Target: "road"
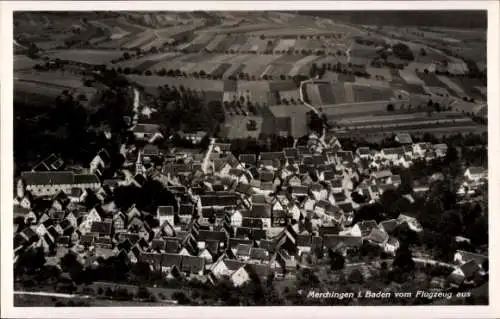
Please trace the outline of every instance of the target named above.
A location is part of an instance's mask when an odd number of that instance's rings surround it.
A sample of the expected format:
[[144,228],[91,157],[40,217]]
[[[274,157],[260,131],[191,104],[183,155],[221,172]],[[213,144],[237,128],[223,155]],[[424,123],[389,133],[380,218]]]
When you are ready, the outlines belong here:
[[15,296],[16,295],[23,295],[44,296],[50,297],[65,298],[69,298],[67,299],[76,298],[82,298],[86,299],[91,297],[90,296],[84,295],[67,294],[63,293],[48,292],[38,291],[14,291]]
[[215,138],[211,138],[210,140],[210,144],[208,148],[207,152],[203,161],[202,168],[202,169],[205,174],[207,173],[210,156],[213,150],[215,142]]

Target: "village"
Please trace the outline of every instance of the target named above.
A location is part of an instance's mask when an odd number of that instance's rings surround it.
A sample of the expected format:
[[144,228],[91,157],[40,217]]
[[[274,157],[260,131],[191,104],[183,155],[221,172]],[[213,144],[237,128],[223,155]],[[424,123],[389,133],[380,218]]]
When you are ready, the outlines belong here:
[[[23,228],[15,222],[14,245],[15,263],[30,250],[42,248],[47,264],[60,268],[61,260],[71,253],[83,269],[99,267],[99,262],[117,255],[133,264],[144,263],[167,279],[192,280],[214,285],[219,281],[228,279],[236,288],[256,279],[291,279],[298,270],[320,264],[334,253],[343,256],[346,265],[353,262],[358,250],[367,245],[375,247],[394,260],[402,240],[394,235],[397,228],[404,228],[417,234],[424,230],[416,216],[404,211],[380,221],[356,219],[357,212],[365,205],[377,203],[385,192],[394,191],[402,185],[401,177],[391,172],[394,167],[409,167],[417,160],[430,161],[446,157],[447,144],[413,143],[410,134],[398,133],[395,141],[401,146],[377,150],[360,146],[355,152],[344,151],[340,142],[333,134],[318,135],[311,133],[306,144],[284,149],[280,152],[232,155],[230,144],[211,139],[207,150],[203,153],[173,152],[165,153],[153,142],[164,138],[156,124],[137,123],[130,130],[142,146],[124,143],[119,150],[124,163],[111,179],[102,179],[102,172],[109,169],[114,150],[101,149],[83,172],[64,171],[64,160],[53,154],[28,171],[22,172],[15,182],[14,217],[22,220]],[[449,276],[438,287],[460,287],[465,283],[472,284],[487,273],[487,256],[458,249],[452,260],[435,261],[424,253],[413,257],[414,262],[449,267]],[[123,188],[139,190],[152,182],[158,183],[176,199],[171,204],[153,207],[148,211],[141,210],[129,198],[127,209],[120,209],[116,202],[117,190]],[[457,196],[470,195],[487,182],[487,171],[479,167],[466,167]],[[411,191],[402,196],[411,203],[415,196],[425,196],[432,181],[441,177],[434,173],[426,182],[413,183]],[[456,237],[457,242],[469,239]],[[92,206],[87,205],[92,197]]]

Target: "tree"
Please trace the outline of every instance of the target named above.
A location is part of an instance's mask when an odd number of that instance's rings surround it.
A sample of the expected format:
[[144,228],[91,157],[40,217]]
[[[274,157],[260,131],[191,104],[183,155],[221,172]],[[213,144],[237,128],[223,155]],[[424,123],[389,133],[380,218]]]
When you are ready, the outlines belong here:
[[387,105],[387,111],[389,112],[393,112],[395,110],[394,105],[390,103],[390,104]]
[[341,254],[336,251],[330,253],[330,266],[332,270],[340,270],[344,268],[345,262],[345,258]]
[[396,254],[393,263],[393,267],[397,268],[403,272],[407,272],[411,271],[415,268],[415,264],[412,258],[412,254],[407,244],[403,244],[397,249]]
[[356,268],[349,274],[348,279],[349,283],[360,284],[362,284],[364,281],[364,277],[360,270],[357,268]]

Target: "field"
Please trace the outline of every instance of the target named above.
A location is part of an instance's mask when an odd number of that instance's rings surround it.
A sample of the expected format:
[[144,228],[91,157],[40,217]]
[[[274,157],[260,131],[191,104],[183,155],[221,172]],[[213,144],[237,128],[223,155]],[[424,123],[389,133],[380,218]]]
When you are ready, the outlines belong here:
[[[297,118],[308,109],[296,104],[299,99],[298,83],[310,76],[314,64],[323,74],[320,84],[307,84],[303,93],[312,105],[321,106],[332,121],[387,112],[387,104],[392,103],[398,108],[405,103],[414,107],[426,105],[431,97],[426,93],[446,89],[453,96],[450,100],[432,95],[433,101],[448,106],[454,98],[473,97],[477,103],[458,101],[455,108],[465,112],[480,107],[486,99],[486,87],[482,80],[472,78],[467,75],[468,69],[473,63],[483,67],[486,57],[485,31],[472,30],[407,27],[392,27],[376,28],[337,21],[329,17],[318,18],[291,12],[213,12],[122,12],[115,14],[94,12],[69,14],[28,12],[15,15],[15,85],[16,99],[52,99],[64,90],[92,97],[96,90],[83,86],[81,78],[68,72],[52,71],[27,77],[27,72],[37,64],[44,65],[47,59],[57,59],[105,66],[113,69],[152,93],[156,93],[159,86],[166,85],[203,92],[205,100],[230,101],[236,99],[241,103],[236,112],[231,104],[226,111],[228,117],[226,132],[228,136],[240,136],[265,132],[290,130],[303,133],[305,120]],[[387,62],[406,65],[404,69],[391,68],[390,64],[372,64],[373,58],[380,58],[380,49],[400,42],[406,44],[415,56],[413,61],[402,60],[394,54],[387,56]],[[32,43],[41,49],[39,59],[27,58],[27,49]],[[251,119],[257,127],[252,132],[246,132],[247,122]],[[449,76],[433,74],[434,69],[451,72]],[[437,68],[440,62],[447,62],[447,68]],[[248,112],[252,107],[261,108],[258,113]],[[448,49],[459,57],[449,56]],[[424,123],[416,118],[408,121]]]
[[15,55],[14,58],[14,70],[27,70],[32,69],[34,65],[38,64],[39,62],[28,57],[23,55]]
[[49,51],[45,53],[53,59],[59,59],[69,61],[73,61],[81,63],[92,64],[98,65],[101,64],[109,64],[113,60],[118,58],[122,56],[124,52],[112,50],[90,50],[72,49],[67,50]]

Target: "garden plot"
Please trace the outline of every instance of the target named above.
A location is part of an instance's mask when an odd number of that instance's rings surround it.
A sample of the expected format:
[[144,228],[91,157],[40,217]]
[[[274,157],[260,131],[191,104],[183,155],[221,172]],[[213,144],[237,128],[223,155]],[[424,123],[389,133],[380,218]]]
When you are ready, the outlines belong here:
[[277,45],[274,49],[274,51],[280,53],[278,52],[288,51],[289,49],[293,49],[294,45],[295,45],[296,39],[282,39],[281,41],[280,39]]
[[203,79],[189,79],[178,77],[163,77],[154,75],[150,76],[134,75],[127,75],[126,77],[131,81],[139,84],[145,87],[154,88],[165,85],[180,87],[181,85],[192,90],[205,91],[221,92],[221,96],[223,91],[224,85],[223,81]]
[[364,45],[354,42],[352,45],[350,53],[352,57],[356,57],[372,59],[378,57],[377,48],[378,47],[372,46],[368,46]]
[[304,97],[309,103],[310,104],[314,106],[321,106],[322,102],[319,90],[317,84],[315,84],[309,83],[305,85],[305,89],[306,97]]
[[116,50],[117,51],[105,50],[96,50],[74,49],[69,50],[63,50],[53,51],[47,54],[56,59],[58,58],[62,60],[71,61],[90,64],[107,64],[123,55],[123,52]]
[[363,102],[378,101],[389,100],[394,96],[392,89],[388,88],[378,87],[379,88],[374,88],[370,86],[358,85],[353,85],[352,90],[354,94],[355,102]]
[[204,33],[200,34],[196,37],[190,42],[181,44],[176,47],[180,50],[188,49],[192,51],[200,51],[204,48],[205,48],[207,44],[209,44],[214,37],[214,35],[210,34],[209,34]]
[[282,55],[278,58],[273,61],[273,64],[297,64],[297,62],[303,59],[304,59],[304,57],[299,55],[290,55],[284,54],[286,55]]
[[251,51],[252,52],[262,52],[266,50],[268,40],[264,39],[256,38],[248,38],[245,44],[241,47],[240,51],[243,52]]
[[281,100],[287,99],[289,102],[295,101],[299,101],[300,99],[299,95],[298,90],[292,90],[290,91],[276,91],[278,94]]
[[244,37],[235,37],[232,42],[232,44],[226,50],[232,53],[238,52],[240,51],[242,46],[245,44],[246,40],[246,38]]
[[345,103],[350,103],[355,102],[355,97],[352,83],[344,83],[345,93]]
[[220,44],[221,44],[226,37],[225,35],[216,35],[205,47],[205,49],[209,51],[213,51],[218,49]]
[[270,90],[273,91],[289,91],[294,90],[298,91],[298,90],[297,86],[294,81],[289,80],[286,80],[282,81],[270,81],[268,82]]
[[238,94],[243,94],[249,97],[250,101],[254,102],[263,103],[268,103],[268,94],[270,90],[268,82],[262,81],[239,81],[237,89]]
[[409,84],[422,85],[424,84],[424,81],[417,76],[414,69],[409,68],[405,68],[407,69],[399,70],[399,74],[402,79],[407,83]]
[[384,87],[388,88],[391,86],[389,82],[388,81],[378,80],[374,80],[373,78],[357,77],[356,76],[355,83],[358,84],[368,86]]
[[426,86],[431,87],[446,87],[446,86],[443,82],[439,80],[435,74],[429,73],[425,74],[427,73],[418,72],[417,74],[419,78],[421,78],[424,82]]
[[[116,62],[116,66],[124,68],[127,67],[134,68],[145,65],[149,65],[148,69],[156,64],[169,61],[179,57],[180,53],[168,52],[166,53],[160,53],[158,54],[145,56],[138,59],[130,60],[117,63]],[[154,68],[156,69],[159,67],[157,66]]]
[[26,56],[22,55],[16,55],[15,54],[13,64],[14,66],[14,70],[31,69],[39,62],[36,60],[34,60]]
[[317,84],[317,86],[320,97],[322,103],[320,104],[333,104],[338,103],[332,91],[332,85],[330,84]]
[[232,64],[230,68],[225,71],[223,75],[223,78],[227,79],[228,78],[231,76],[237,76],[239,72],[240,74],[245,67],[246,69],[246,65],[244,64]]
[[436,75],[437,79],[441,81],[443,83],[460,97],[466,95],[463,89],[449,78],[445,76]]
[[221,63],[223,64],[213,64],[218,66],[209,73],[211,76],[218,77],[222,77],[227,70],[231,67],[231,64],[225,63]]
[[245,60],[246,67],[243,71],[243,73],[247,73],[251,76],[262,77],[265,73],[265,72],[271,70],[271,62],[279,58],[279,56],[273,55],[265,55],[263,56],[254,56],[246,61]]
[[270,76],[274,78],[275,77],[287,76],[292,67],[290,64],[270,64],[266,70],[266,71],[261,74],[261,77],[265,75]]
[[392,79],[391,73],[389,69],[387,68],[379,68],[367,67],[367,72],[372,75],[372,77],[376,79],[378,77],[377,76],[384,80],[391,81]]

